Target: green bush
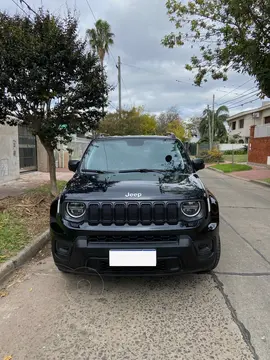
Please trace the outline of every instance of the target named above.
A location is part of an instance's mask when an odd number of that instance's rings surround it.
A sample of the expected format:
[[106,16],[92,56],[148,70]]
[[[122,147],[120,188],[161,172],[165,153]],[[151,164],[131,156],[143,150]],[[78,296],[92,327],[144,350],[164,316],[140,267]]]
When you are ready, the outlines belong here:
[[206,151],[202,151],[200,154],[200,158],[204,159],[205,163],[219,163],[224,161],[223,157],[223,153],[217,149],[215,148],[216,149]]
[[225,155],[232,155],[233,151],[234,153],[236,155],[242,155],[247,154],[247,147],[243,147],[242,149],[232,150],[227,150],[222,153]]

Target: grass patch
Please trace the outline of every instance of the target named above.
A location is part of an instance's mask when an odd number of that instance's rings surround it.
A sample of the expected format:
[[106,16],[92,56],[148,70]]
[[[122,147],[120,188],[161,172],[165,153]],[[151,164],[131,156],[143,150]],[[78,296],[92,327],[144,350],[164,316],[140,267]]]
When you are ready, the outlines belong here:
[[[234,155],[234,161],[238,163],[245,162],[249,161],[248,160],[248,155],[246,154],[242,154],[244,155]],[[224,160],[227,161],[232,161],[232,155],[223,155]]]
[[[28,189],[26,192],[26,194],[30,195],[31,194],[50,195],[50,184],[45,184],[33,189]],[[57,181],[57,188],[59,193],[63,190],[67,182],[65,181]]]
[[253,167],[243,164],[234,164],[231,163],[227,164],[219,164],[212,166],[214,168],[223,171],[224,173],[228,173],[238,171],[245,171],[253,169],[251,168]]
[[[18,253],[23,248],[28,244],[38,235],[45,231],[49,225],[49,213],[50,205],[53,199],[50,193],[50,184],[45,184],[39,187],[26,191],[23,195],[15,197],[11,197],[0,200],[0,263],[2,263]],[[65,181],[58,181],[57,184],[59,191],[62,191],[66,183]]]
[[263,181],[270,184],[270,178],[266,178],[268,179],[264,179]]
[[27,229],[25,223],[20,219],[14,213],[10,212],[4,212],[0,214],[0,263],[5,261],[22,249],[29,241],[27,234]]

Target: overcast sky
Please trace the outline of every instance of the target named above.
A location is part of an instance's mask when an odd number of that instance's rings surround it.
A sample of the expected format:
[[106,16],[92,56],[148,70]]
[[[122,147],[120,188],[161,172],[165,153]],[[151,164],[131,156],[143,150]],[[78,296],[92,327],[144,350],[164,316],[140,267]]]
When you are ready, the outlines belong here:
[[[117,57],[121,56],[122,68],[122,106],[129,107],[133,105],[143,105],[148,112],[159,113],[173,106],[177,107],[182,118],[186,119],[191,116],[199,116],[205,107],[212,104],[212,97],[215,93],[217,105],[233,99],[254,87],[253,80],[247,76],[231,73],[227,82],[210,80],[203,88],[196,87],[192,84],[193,74],[185,70],[185,65],[193,54],[198,53],[198,47],[192,49],[188,46],[172,49],[164,48],[161,44],[162,37],[175,29],[169,21],[166,13],[165,0],[26,0],[33,9],[37,10],[41,3],[46,8],[56,13],[65,12],[67,4],[72,9],[76,8],[80,18],[80,34],[84,38],[86,29],[94,26],[95,19],[101,18],[109,22],[115,35],[115,43],[111,49],[111,54],[106,57],[106,62],[109,80],[111,84],[117,85],[117,70],[115,64]],[[231,109],[231,114],[256,107],[261,106],[261,99],[241,106],[240,104],[253,100],[255,96],[244,96],[239,99],[225,105],[238,106]],[[6,10],[10,13],[22,11],[10,0],[0,0],[1,11]],[[116,88],[110,95],[111,105],[110,110],[118,106],[118,89]],[[24,9],[28,12],[26,5],[20,5]],[[88,4],[90,4],[93,15]],[[15,0],[19,4],[19,0]]]

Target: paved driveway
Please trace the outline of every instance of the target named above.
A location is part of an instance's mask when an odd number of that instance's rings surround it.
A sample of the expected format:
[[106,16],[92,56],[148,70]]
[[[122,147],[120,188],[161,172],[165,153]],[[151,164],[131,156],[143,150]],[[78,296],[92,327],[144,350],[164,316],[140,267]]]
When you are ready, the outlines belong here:
[[214,275],[191,275],[179,277],[150,279],[144,278],[96,279],[61,274],[55,269],[50,256],[41,259],[37,258],[19,271],[9,284],[7,297],[0,298],[0,359],[7,355],[12,355],[12,360],[41,360],[45,359],[88,360],[182,359],[187,360],[238,360],[258,359],[269,360],[270,346],[269,340],[270,330],[270,286],[269,282],[270,266],[270,191],[266,188],[222,175],[205,169],[200,173],[205,182],[218,197],[221,205],[222,222],[221,226],[222,246],[222,258],[219,266]]

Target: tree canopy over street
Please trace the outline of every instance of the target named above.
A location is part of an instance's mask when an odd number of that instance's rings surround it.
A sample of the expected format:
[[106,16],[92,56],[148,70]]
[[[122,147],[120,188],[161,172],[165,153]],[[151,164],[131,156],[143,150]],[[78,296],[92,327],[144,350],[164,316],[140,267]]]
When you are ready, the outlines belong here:
[[176,109],[173,108],[168,110],[167,112],[163,112],[157,117],[144,111],[143,107],[132,107],[130,110],[121,110],[121,119],[119,115],[119,111],[107,114],[104,119],[100,122],[99,131],[112,136],[115,135],[155,135],[153,134],[164,135],[168,132],[173,132],[180,140],[186,140],[187,136],[187,132],[183,122]]
[[100,120],[103,116],[102,106],[107,103],[107,99],[110,88],[106,80],[106,75],[102,70],[98,57],[94,53],[86,51],[86,41],[82,41],[78,36],[78,20],[69,13],[64,19],[40,10],[33,21],[25,16],[0,13],[1,26],[0,31],[0,122],[17,126],[19,118],[21,124],[27,125],[35,136],[37,135],[48,153],[52,193],[56,193],[56,174],[54,152],[59,141],[65,143],[69,142],[73,133],[84,133],[97,127]]
[[100,132],[113,136],[116,135],[138,135],[142,134],[144,135],[151,134],[155,133],[156,123],[155,117],[147,113],[144,113],[142,107],[134,108],[127,110],[121,110],[121,119],[119,115],[119,111],[112,113],[107,114],[100,124],[99,129]]
[[189,43],[192,48],[198,47],[200,52],[200,56],[192,55],[190,63],[186,65],[186,69],[191,71],[196,69],[196,73],[194,81],[196,85],[200,86],[202,82],[207,81],[207,75],[211,75],[212,79],[220,79],[227,80],[228,73],[229,69],[234,70],[240,73],[246,73],[255,77],[257,83],[263,95],[270,96],[270,57],[269,53],[270,35],[269,31],[270,13],[270,1],[248,0],[192,0],[187,2],[183,2],[175,0],[167,0],[166,5],[170,21],[176,26],[176,33],[171,33],[165,36],[162,41],[164,46],[171,48]]

